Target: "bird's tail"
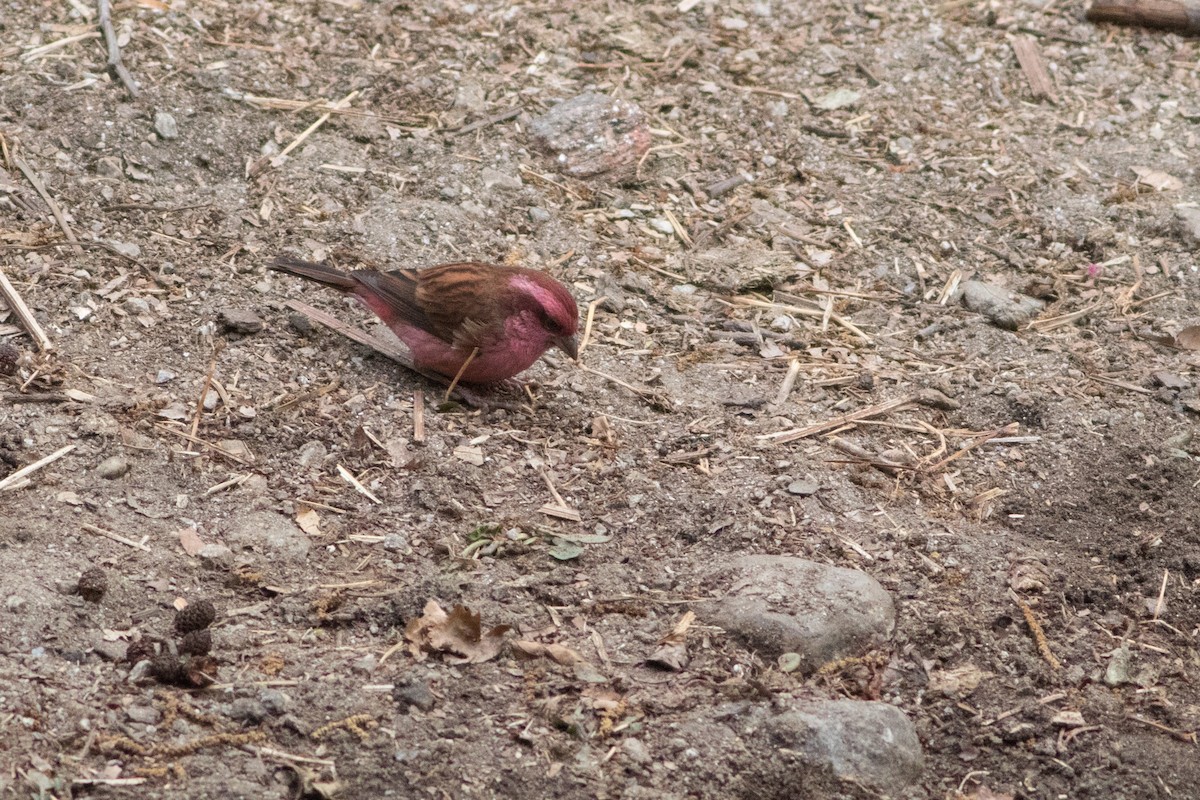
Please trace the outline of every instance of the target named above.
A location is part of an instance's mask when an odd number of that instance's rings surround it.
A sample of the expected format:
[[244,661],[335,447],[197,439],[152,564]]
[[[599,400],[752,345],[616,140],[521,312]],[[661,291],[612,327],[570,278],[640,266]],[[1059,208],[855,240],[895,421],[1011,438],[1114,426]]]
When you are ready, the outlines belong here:
[[289,256],[279,256],[268,264],[270,269],[304,278],[322,284],[346,291],[351,291],[358,287],[359,283],[347,273],[324,265],[306,261]]

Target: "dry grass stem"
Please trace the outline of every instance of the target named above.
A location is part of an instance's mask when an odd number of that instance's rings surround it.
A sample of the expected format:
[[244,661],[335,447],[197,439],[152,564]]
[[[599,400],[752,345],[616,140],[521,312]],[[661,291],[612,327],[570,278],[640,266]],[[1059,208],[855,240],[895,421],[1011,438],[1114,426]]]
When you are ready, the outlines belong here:
[[15,313],[26,330],[34,341],[40,351],[45,352],[50,350],[53,346],[49,338],[36,319],[31,311],[4,272],[0,269],[0,290],[9,308]]
[[76,445],[67,445],[51,454],[15,471],[0,481],[0,491],[14,490],[29,485],[28,476],[65,456],[76,449]]

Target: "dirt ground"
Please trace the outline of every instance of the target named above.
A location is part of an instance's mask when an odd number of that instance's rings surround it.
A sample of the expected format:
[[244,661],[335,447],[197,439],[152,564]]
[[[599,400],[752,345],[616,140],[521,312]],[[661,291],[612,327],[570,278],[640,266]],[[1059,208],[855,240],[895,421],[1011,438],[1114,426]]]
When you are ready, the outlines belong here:
[[[117,4],[112,16],[139,98],[109,78],[90,3],[4,0],[0,15],[0,264],[55,345],[42,355],[9,314],[1,329],[21,353],[0,385],[0,478],[70,445],[74,448],[0,500],[0,797],[774,797],[859,795],[707,742],[728,707],[816,696],[885,699],[910,715],[926,750],[925,775],[906,797],[1154,798],[1198,796],[1200,511],[1196,487],[1197,355],[1171,338],[1196,320],[1195,242],[1177,227],[1175,205],[1197,200],[1200,44],[1170,34],[1091,26],[1077,3],[662,3],[137,2]],[[512,260],[552,272],[595,310],[582,363],[617,382],[553,356],[530,370],[537,402],[519,410],[440,408],[438,387],[287,308],[298,299],[372,330],[369,314],[318,288],[264,269],[283,251],[336,263],[423,266],[459,259]],[[688,634],[689,665],[673,673],[647,661],[691,604],[718,594],[706,570],[743,553],[794,555],[869,572],[896,597],[899,624],[890,649],[802,678],[697,618]],[[529,139],[529,119],[586,90],[628,99],[648,115],[654,146],[632,174],[567,177]],[[457,665],[404,648],[403,632],[430,600],[469,609],[514,639],[570,647],[589,669],[503,652],[484,663]],[[175,608],[206,599],[216,606],[211,655],[177,686],[130,668],[138,647],[169,645]],[[955,302],[948,291],[970,276],[1045,300],[1035,325],[1005,331]],[[765,437],[930,389],[946,394],[955,409],[911,405],[780,445]],[[1036,97],[1013,42],[1032,42],[1048,66],[1049,97]],[[99,566],[109,584],[98,604],[72,592],[81,573]],[[424,442],[414,435],[414,391],[424,397]],[[776,403],[792,363],[798,380]],[[59,205],[59,223],[32,181]]]

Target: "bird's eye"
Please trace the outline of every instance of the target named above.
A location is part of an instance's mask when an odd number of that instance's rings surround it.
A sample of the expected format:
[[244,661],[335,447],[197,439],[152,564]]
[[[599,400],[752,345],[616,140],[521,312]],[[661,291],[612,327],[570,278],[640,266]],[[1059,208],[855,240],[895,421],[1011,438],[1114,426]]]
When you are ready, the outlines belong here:
[[538,313],[540,322],[544,329],[557,335],[563,332],[562,326],[555,320],[543,309],[539,309]]

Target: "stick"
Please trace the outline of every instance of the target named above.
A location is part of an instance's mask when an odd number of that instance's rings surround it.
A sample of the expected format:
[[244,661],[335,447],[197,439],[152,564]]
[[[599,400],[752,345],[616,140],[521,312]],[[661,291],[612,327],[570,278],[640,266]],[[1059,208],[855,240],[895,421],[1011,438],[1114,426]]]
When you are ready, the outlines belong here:
[[424,408],[424,393],[420,390],[415,390],[413,394],[413,441],[416,443],[423,443],[425,439]]
[[377,504],[382,504],[382,501],[375,495],[347,470],[342,465],[338,464],[337,467],[338,474],[360,493],[372,501]]
[[1023,35],[1012,38],[1011,45],[1028,83],[1035,99],[1047,99],[1052,102],[1056,102],[1053,82],[1046,67],[1045,60],[1037,43],[1031,36]]
[[457,372],[447,388],[444,398],[444,402],[449,400],[452,393],[470,364],[480,352],[478,347],[474,347],[471,353],[464,362]]
[[122,544],[147,552],[151,552],[151,549],[146,545],[142,543],[134,541],[118,534],[88,523],[81,523],[81,527],[88,531],[105,537]]
[[463,126],[452,133],[457,136],[463,135],[491,125],[509,120],[520,115],[523,109],[520,105],[494,115]]
[[908,406],[916,402],[917,395],[908,395],[845,414],[830,420],[795,429],[756,436],[757,440],[771,440],[773,444],[781,444],[821,434],[861,420],[883,415]]
[[[272,160],[273,165],[278,164],[285,157],[328,121],[334,112],[334,109],[326,112],[300,134]],[[355,90],[333,105],[335,109],[344,107],[359,95],[359,90]]]
[[139,95],[138,86],[122,62],[120,49],[110,16],[111,12],[111,0],[98,0],[99,26],[104,37],[108,53],[107,69],[113,76],[121,81],[132,99],[136,99]]
[[11,160],[21,171],[46,203],[67,240],[75,245],[76,252],[81,255],[83,251],[68,224],[59,206],[49,194],[44,185],[37,175],[27,163],[19,157],[14,155]]
[[51,454],[14,472],[0,481],[0,491],[15,489],[27,484],[27,481],[22,482],[24,478],[40,469],[61,458],[75,449],[77,445],[68,445]]
[[774,406],[782,406],[789,396],[793,389],[801,368],[800,362],[796,359],[792,359],[787,372],[774,401]]
[[51,350],[53,345],[20,295],[1,269],[0,272],[0,293],[2,293],[7,304],[17,315],[28,333],[34,340],[40,351],[45,352]]
[[577,352],[581,358],[586,347],[590,344],[595,312],[598,305],[608,299],[606,296],[601,296],[592,301],[588,304],[585,322],[584,331]]
[[1192,2],[1178,2],[1174,0],[1095,0],[1085,13],[1086,19],[1092,22],[1110,22],[1122,25],[1134,25],[1150,28],[1165,29],[1188,34],[1200,33],[1200,6]]

